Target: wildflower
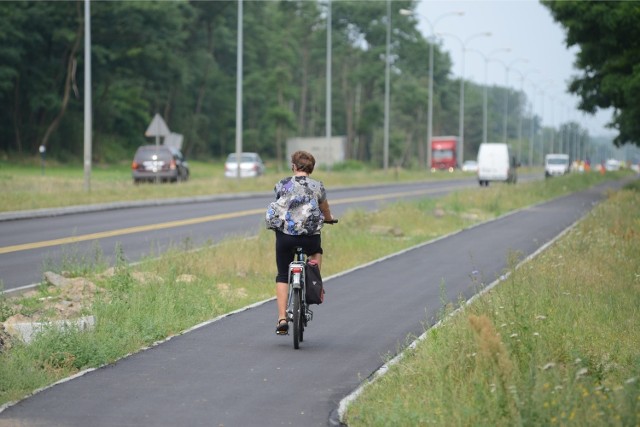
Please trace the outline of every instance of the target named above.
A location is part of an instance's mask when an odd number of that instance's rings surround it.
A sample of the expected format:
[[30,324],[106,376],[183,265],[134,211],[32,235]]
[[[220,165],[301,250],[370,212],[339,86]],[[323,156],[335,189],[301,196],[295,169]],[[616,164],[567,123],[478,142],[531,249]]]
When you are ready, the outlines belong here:
[[510,335],[511,338],[515,338],[519,336],[518,335],[517,333],[514,333]]
[[548,370],[553,368],[554,366],[555,368],[555,363],[551,362],[550,362],[543,366],[545,367],[541,368],[544,370]]
[[545,320],[546,318],[546,316],[542,315],[538,315],[534,318],[537,320]]
[[586,368],[582,368],[578,370],[576,374],[576,379],[578,379],[587,374],[588,373],[588,369]]
[[538,337],[541,335],[537,332],[535,332],[534,331],[533,336]]
[[579,358],[576,358],[574,362],[577,366],[579,364],[583,361]]
[[625,384],[632,384],[636,382],[637,380],[637,378],[635,377],[634,377],[627,379],[625,382]]
[[506,327],[507,325],[508,324],[505,323],[501,324],[501,327]]

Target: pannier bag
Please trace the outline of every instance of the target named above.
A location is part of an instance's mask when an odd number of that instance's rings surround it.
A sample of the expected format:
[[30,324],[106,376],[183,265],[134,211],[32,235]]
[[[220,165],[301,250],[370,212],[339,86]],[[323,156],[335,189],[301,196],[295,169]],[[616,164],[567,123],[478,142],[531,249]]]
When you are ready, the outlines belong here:
[[306,281],[306,300],[307,304],[321,304],[323,301],[325,292],[323,288],[322,278],[321,277],[319,267],[316,260],[309,260],[306,265],[305,271]]

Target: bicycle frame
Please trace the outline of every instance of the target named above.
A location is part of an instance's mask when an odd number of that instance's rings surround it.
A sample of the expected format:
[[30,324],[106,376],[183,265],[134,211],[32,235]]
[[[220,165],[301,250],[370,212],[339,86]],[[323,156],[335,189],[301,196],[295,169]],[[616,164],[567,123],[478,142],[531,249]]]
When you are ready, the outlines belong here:
[[303,336],[304,328],[313,317],[313,313],[309,308],[306,302],[306,283],[305,268],[307,257],[302,251],[302,248],[297,247],[293,261],[289,264],[288,279],[289,287],[287,307],[287,313],[288,321],[293,322],[293,337],[295,350],[299,348],[299,342],[303,341]]

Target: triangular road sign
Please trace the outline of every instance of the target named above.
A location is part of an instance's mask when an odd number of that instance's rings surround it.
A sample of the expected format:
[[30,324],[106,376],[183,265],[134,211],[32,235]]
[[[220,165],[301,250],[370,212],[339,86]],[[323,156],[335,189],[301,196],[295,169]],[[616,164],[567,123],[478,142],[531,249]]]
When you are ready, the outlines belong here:
[[165,122],[160,115],[156,113],[152,121],[145,132],[145,137],[155,137],[157,136],[164,137],[170,134],[169,129]]

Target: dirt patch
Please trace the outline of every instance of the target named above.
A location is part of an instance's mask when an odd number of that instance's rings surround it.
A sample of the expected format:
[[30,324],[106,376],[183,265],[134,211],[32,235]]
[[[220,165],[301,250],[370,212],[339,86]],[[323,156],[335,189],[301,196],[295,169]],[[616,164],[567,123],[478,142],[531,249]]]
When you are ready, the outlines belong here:
[[34,290],[24,293],[17,297],[11,297],[7,299],[10,312],[17,313],[7,318],[4,322],[0,323],[0,351],[10,348],[14,337],[7,331],[16,331],[16,325],[28,323],[51,322],[77,319],[90,310],[97,296],[106,291],[85,278],[71,278],[51,272],[46,272],[44,276],[46,284],[50,287],[45,295],[39,290]]

